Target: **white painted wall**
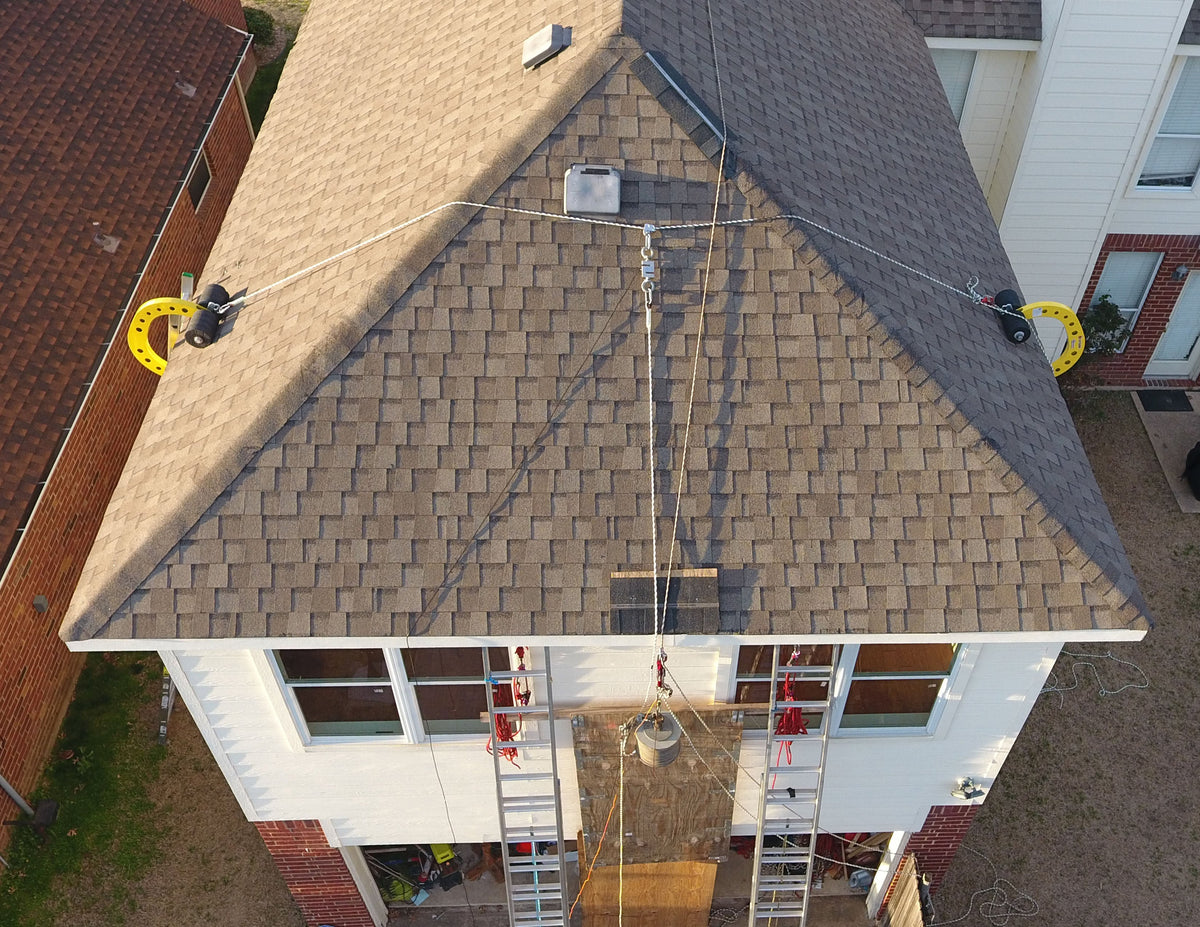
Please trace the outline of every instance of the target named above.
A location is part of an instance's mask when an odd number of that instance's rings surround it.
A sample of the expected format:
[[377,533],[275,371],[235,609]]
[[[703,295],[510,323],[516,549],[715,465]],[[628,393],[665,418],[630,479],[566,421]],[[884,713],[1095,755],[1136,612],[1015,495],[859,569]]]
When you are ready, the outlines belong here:
[[[483,738],[440,740],[418,744],[302,744],[260,651],[194,650],[163,654],[183,697],[250,819],[318,819],[335,842],[346,845],[498,839],[492,759],[485,751]],[[957,777],[968,775],[989,784],[1007,755],[1058,652],[1059,643],[976,644],[974,665],[959,678],[935,735],[834,738],[831,742],[822,825],[833,831],[918,829],[931,805],[948,803]],[[573,833],[581,827],[568,711],[570,707],[643,704],[649,655],[644,648],[565,647],[554,650],[554,695],[561,720],[556,724],[566,832]],[[705,647],[671,649],[669,662],[678,691],[699,707],[728,697],[736,639]],[[734,832],[752,832],[758,784],[744,771],[739,774]],[[764,735],[750,734],[742,750],[742,764],[757,773],[764,759]],[[679,694],[675,703],[685,721],[687,716]]]
[[[1135,230],[1116,226],[1117,220],[1154,223],[1153,231],[1171,232],[1174,218],[1164,215],[1160,223],[1150,215],[1162,206],[1163,194],[1127,193],[1169,79],[1178,36],[1191,5],[1189,0],[1143,0],[1136,4],[1107,0],[1067,0],[1044,5],[1043,42],[1026,72],[1014,106],[1010,139],[1021,139],[1019,153],[1003,145],[993,183],[1001,183],[1011,164],[1014,175],[1003,205],[1000,230],[1023,292],[1028,299],[1050,299],[1074,305],[1079,299],[1106,232]],[[1171,204],[1180,222],[1186,207],[1178,198]],[[1000,200],[998,188],[988,197],[995,210]]]

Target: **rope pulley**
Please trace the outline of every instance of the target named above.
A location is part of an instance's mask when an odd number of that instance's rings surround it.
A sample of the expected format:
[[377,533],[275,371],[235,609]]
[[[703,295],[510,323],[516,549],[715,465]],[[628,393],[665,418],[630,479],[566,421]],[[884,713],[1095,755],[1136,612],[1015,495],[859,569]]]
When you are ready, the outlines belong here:
[[156,318],[173,315],[185,316],[191,319],[184,338],[193,347],[203,348],[212,343],[230,300],[228,292],[218,284],[207,284],[195,301],[172,297],[152,299],[141,305],[135,313],[127,333],[127,343],[135,358],[155,374],[162,375],[168,362],[152,348],[149,342],[149,328]]
[[[993,297],[983,296],[978,298],[979,302],[992,308],[999,320],[1006,337],[1015,344],[1022,344],[1034,335],[1033,320],[1045,317],[1052,318],[1060,322],[1066,331],[1066,341],[1058,357],[1051,361],[1052,371],[1057,378],[1076,364],[1084,355],[1085,335],[1076,313],[1066,305],[1050,301],[1038,301],[1022,305],[1021,296],[1013,289],[1003,289]],[[971,290],[974,296],[974,286]]]

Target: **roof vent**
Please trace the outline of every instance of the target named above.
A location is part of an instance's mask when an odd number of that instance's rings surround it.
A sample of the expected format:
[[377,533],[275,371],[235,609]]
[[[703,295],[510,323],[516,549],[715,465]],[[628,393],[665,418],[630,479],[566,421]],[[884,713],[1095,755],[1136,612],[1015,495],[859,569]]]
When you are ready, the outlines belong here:
[[[672,571],[669,586],[664,571],[659,573],[657,598],[660,610],[665,605],[665,618],[662,629],[664,633],[687,633],[714,634],[718,632],[720,623],[718,572],[716,568],[677,568]],[[611,572],[610,582],[611,630],[619,634],[655,634],[654,593],[654,574],[648,571]]]
[[617,215],[620,211],[620,172],[612,167],[595,165],[573,164],[565,173],[564,212],[568,214],[588,214]]
[[552,23],[524,41],[522,57],[524,68],[529,69],[536,67],[545,61],[555,56],[566,47],[570,45],[571,37],[571,29]]

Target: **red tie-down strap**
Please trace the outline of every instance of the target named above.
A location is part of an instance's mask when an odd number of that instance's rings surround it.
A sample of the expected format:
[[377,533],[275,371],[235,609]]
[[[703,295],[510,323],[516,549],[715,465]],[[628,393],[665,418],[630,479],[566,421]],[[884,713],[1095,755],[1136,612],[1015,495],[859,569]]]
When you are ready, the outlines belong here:
[[[801,708],[790,705],[778,719],[775,734],[781,736],[807,735],[808,731],[803,718]],[[782,701],[789,702],[795,701],[795,688],[794,677],[790,674],[785,674],[784,679]],[[776,766],[780,765],[780,760],[784,755],[789,766],[792,761],[791,740],[780,742],[780,748],[777,753]],[[794,649],[785,666],[794,666],[799,653]],[[774,788],[775,776],[770,787]]]

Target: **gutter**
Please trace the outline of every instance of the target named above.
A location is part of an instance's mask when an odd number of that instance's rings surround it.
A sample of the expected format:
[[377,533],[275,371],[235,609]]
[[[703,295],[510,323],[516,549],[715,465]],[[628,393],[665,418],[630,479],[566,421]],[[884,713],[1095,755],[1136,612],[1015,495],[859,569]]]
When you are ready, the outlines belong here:
[[26,529],[32,521],[41,503],[44,491],[57,469],[66,443],[78,421],[100,372],[119,338],[121,329],[146,271],[156,252],[168,223],[203,152],[203,147],[211,133],[216,118],[232,90],[239,71],[252,44],[253,36],[225,23],[228,28],[244,37],[241,50],[221,92],[206,122],[200,139],[193,151],[169,205],[161,217],[151,239],[150,247],[135,275],[122,311],[118,314],[103,353],[85,384],[85,390],[55,450],[50,468],[42,480],[26,517],[17,529],[14,543],[0,575],[0,587],[4,584],[21,551]]

